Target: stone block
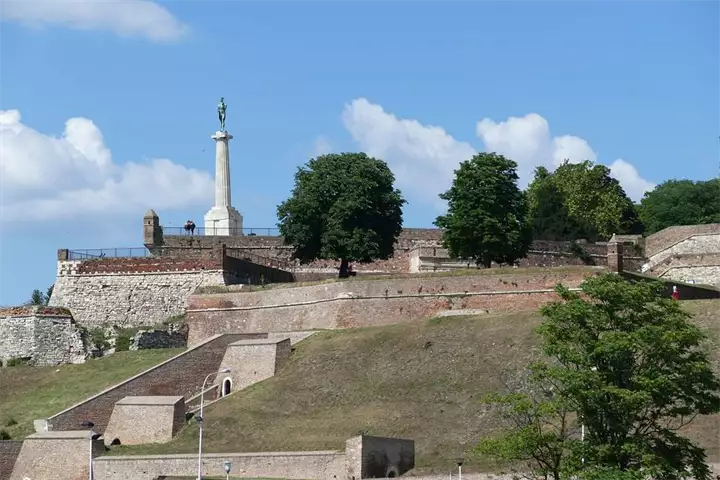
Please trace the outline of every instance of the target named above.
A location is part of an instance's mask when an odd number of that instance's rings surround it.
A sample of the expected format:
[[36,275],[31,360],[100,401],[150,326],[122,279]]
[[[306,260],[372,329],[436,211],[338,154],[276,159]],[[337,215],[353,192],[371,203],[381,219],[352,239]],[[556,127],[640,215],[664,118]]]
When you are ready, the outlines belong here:
[[183,426],[185,418],[185,402],[183,396],[127,396],[116,403],[104,435],[106,445],[134,445],[150,443],[165,443],[171,440]]
[[414,440],[361,435],[346,440],[346,466],[347,480],[359,480],[365,478],[386,478],[399,476],[414,468],[415,462],[415,449]]
[[229,344],[221,364],[222,368],[229,368],[232,372],[216,377],[216,382],[220,387],[221,395],[243,389],[253,384],[274,376],[275,374],[289,358],[291,350],[291,338],[284,338],[242,340]]
[[89,431],[83,430],[81,431],[46,432],[32,434],[25,439],[16,460],[10,480],[40,479],[45,480],[85,480],[89,477],[90,456],[95,457],[102,455],[105,448],[101,440],[91,440]]

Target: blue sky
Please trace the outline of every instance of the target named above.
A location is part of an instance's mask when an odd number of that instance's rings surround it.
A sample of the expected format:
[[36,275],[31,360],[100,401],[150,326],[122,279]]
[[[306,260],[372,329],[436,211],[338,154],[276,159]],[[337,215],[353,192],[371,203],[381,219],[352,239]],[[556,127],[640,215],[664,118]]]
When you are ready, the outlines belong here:
[[405,207],[405,226],[429,226],[442,208],[436,196],[449,185],[455,166],[478,150],[493,150],[516,159],[523,184],[537,165],[553,166],[564,157],[576,162],[588,158],[609,166],[633,199],[667,178],[707,179],[718,174],[720,55],[718,2],[539,2],[344,2],[217,1],[23,2],[3,0],[0,34],[0,111],[0,305],[24,302],[33,288],[45,288],[54,282],[56,249],[142,246],[141,216],[154,207],[164,224],[179,225],[190,217],[200,225],[213,200],[213,133],[217,128],[216,106],[221,95],[228,103],[233,203],[243,214],[245,227],[275,227],[275,206],[289,194],[295,169],[317,153],[332,151],[365,151],[388,161],[409,204]]

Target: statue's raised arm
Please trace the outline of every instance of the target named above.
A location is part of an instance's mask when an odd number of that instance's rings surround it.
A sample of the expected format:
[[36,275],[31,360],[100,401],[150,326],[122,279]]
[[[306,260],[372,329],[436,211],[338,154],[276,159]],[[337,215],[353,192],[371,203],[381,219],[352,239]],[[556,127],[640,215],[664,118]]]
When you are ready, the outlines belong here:
[[227,106],[224,101],[224,97],[221,97],[220,104],[219,102],[218,109],[218,115],[220,123],[220,130],[224,132],[226,129],[225,124],[226,126],[226,112]]

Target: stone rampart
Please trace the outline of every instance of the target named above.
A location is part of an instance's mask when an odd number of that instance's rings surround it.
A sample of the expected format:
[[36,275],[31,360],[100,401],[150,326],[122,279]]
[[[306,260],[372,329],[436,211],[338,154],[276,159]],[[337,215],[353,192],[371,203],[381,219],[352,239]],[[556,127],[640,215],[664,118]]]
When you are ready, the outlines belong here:
[[219,371],[221,362],[228,344],[244,339],[265,338],[267,334],[230,334],[216,336],[158,365],[95,395],[45,420],[45,430],[75,430],[82,421],[88,420],[94,422],[97,432],[104,432],[116,402],[127,396],[182,396],[187,398],[200,391],[204,379],[208,372]]
[[0,440],[0,480],[8,480],[10,477],[17,458],[23,445],[23,441],[4,440]]
[[96,258],[81,260],[70,260],[70,252],[65,249],[58,250],[58,271],[50,305],[66,307],[71,310],[78,324],[87,327],[117,326],[122,327],[145,327],[155,325],[168,318],[184,312],[188,297],[197,287],[212,285],[216,286],[247,283],[251,284],[292,282],[294,278],[292,273],[227,255],[225,245],[213,244],[212,248],[203,250],[203,254],[196,256],[180,256],[166,255],[154,257]]
[[219,332],[264,332],[321,329],[349,328],[400,323],[433,316],[444,310],[459,309],[482,309],[489,312],[510,312],[536,308],[556,297],[553,289],[559,283],[576,288],[586,277],[606,270],[601,268],[579,267],[568,267],[563,269],[500,269],[479,272],[474,275],[432,276],[411,276],[400,278],[355,279],[324,284],[222,294],[200,294],[191,296],[186,316],[189,328],[188,344],[193,344]]
[[[224,478],[223,463],[228,460],[232,462],[232,476],[242,478],[276,478],[318,480],[345,480],[345,454],[337,451],[318,451],[316,452],[288,452],[203,454],[203,469],[204,475]],[[94,480],[155,480],[164,476],[193,477],[197,476],[197,454],[180,454],[174,455],[124,456],[107,456],[96,459],[94,463]]]
[[[277,478],[319,480],[359,480],[363,478],[384,478],[401,475],[414,467],[415,459],[414,441],[404,439],[364,436],[357,436],[346,441],[346,451],[287,452],[203,454],[203,473],[208,476],[224,476],[223,463],[228,460],[232,462],[231,476],[241,478]],[[94,460],[95,480],[154,480],[159,477],[186,476],[195,476],[197,472],[197,456],[193,454],[174,455],[126,456],[106,456]]]
[[27,306],[23,307],[4,308],[0,309],[0,360],[4,363],[11,359],[20,359],[26,361],[30,364],[39,366],[72,363],[83,363],[87,357],[87,353],[83,339],[82,332],[76,326],[72,316],[66,309],[60,308]]
[[671,246],[660,251],[648,257],[647,264],[643,266],[643,271],[652,270],[667,260],[680,255],[691,255],[720,254],[720,231],[719,233],[703,234],[697,234],[686,237]]
[[647,237],[645,241],[645,256],[651,258],[655,256],[659,253],[692,236],[697,235],[720,234],[720,224],[674,226],[669,227]]

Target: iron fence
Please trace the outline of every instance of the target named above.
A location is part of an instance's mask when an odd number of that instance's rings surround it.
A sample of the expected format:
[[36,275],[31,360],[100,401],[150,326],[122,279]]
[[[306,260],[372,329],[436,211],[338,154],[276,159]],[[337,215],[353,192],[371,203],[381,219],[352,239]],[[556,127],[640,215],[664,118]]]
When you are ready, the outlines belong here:
[[131,247],[129,248],[113,248],[91,249],[86,249],[68,250],[68,260],[81,260],[107,258],[121,258],[144,257],[154,256],[151,251],[144,247]]
[[187,229],[183,226],[161,226],[164,235],[182,235],[211,236],[215,235],[220,236],[237,236],[241,235],[250,236],[280,236],[279,228],[245,228],[239,229],[215,227],[214,228],[196,227],[193,230]]

